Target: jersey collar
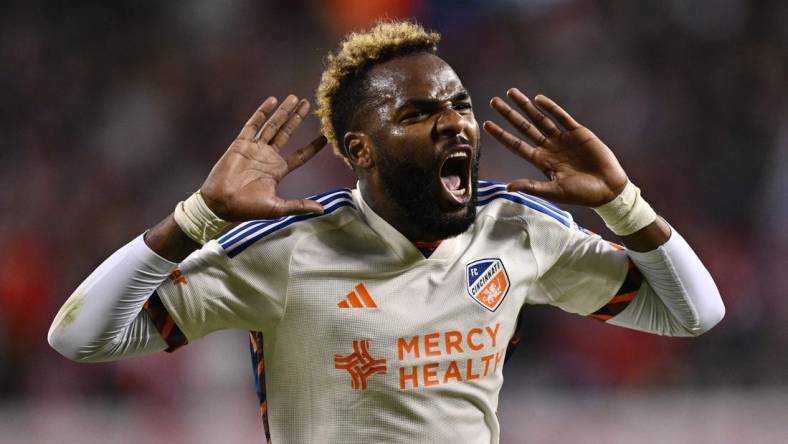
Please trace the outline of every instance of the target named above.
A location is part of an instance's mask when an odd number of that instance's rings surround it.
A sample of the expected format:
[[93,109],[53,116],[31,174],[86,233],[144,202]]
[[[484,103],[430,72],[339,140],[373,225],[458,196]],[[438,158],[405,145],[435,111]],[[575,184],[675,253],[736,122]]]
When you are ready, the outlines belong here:
[[356,188],[352,190],[353,198],[356,208],[360,211],[362,219],[379,235],[383,242],[387,243],[398,256],[404,260],[410,262],[421,260],[445,260],[453,257],[458,245],[458,237],[446,239],[442,241],[429,258],[425,258],[421,251],[408,239],[381,217],[372,210],[364,200],[357,184]]

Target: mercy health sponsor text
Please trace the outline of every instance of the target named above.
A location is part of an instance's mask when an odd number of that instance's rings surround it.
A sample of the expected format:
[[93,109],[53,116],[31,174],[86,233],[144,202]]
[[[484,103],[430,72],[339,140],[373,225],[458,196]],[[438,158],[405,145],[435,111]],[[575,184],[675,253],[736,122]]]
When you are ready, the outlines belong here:
[[505,339],[502,348],[498,350],[500,323],[479,327],[474,327],[464,331],[458,330],[438,331],[414,336],[397,338],[397,357],[400,365],[396,373],[401,391],[412,388],[436,386],[449,383],[475,380],[496,373],[501,366],[505,352]]

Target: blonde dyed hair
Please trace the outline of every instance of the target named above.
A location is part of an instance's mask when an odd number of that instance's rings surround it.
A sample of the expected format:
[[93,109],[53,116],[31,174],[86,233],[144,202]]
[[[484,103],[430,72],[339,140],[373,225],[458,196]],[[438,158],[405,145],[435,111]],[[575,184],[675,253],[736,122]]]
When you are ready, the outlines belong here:
[[337,102],[350,101],[354,91],[350,90],[359,88],[364,74],[370,67],[402,55],[421,52],[435,53],[440,39],[440,34],[426,30],[419,24],[407,21],[384,21],[376,23],[370,30],[351,33],[340,43],[338,51],[328,55],[326,65],[316,92],[316,113],[320,119],[322,132],[333,146],[335,154],[348,162],[343,140],[344,134],[337,134],[341,130],[348,131],[353,111],[352,104]]

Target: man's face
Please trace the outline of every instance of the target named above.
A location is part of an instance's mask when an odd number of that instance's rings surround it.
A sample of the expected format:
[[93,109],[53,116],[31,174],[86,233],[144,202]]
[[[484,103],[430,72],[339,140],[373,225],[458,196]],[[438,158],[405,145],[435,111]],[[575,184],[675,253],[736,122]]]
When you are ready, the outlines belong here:
[[479,128],[473,113],[470,96],[451,67],[437,56],[422,53],[395,59],[373,67],[368,74],[369,112],[361,120],[374,145],[373,156],[380,183],[391,204],[421,231],[436,239],[442,239],[462,233],[472,224],[475,217],[479,152]]

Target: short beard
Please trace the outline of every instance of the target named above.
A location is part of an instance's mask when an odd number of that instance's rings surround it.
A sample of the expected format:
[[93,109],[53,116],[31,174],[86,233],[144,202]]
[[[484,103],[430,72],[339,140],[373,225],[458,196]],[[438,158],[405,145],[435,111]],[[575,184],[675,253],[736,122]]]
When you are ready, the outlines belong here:
[[[440,180],[438,168],[436,168],[437,159],[430,168],[425,168],[409,160],[387,155],[379,157],[377,164],[381,181],[387,196],[401,213],[424,233],[435,239],[444,239],[456,236],[466,231],[473,223],[476,217],[478,166],[479,158],[478,151],[471,167],[470,185],[471,189],[471,198],[467,204],[464,212],[460,215],[443,213],[440,208],[436,185]],[[433,239],[410,239],[413,241]]]

